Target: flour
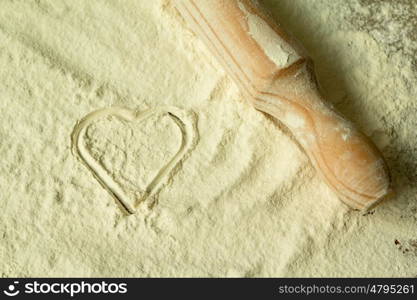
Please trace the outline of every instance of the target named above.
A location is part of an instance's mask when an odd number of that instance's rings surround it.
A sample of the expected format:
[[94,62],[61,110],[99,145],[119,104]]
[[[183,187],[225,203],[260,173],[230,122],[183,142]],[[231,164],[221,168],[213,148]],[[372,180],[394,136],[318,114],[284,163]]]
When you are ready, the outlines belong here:
[[301,116],[301,115],[293,113],[288,113],[284,116],[285,124],[288,124],[292,128],[297,129],[302,128],[304,127],[306,122],[305,121],[304,117]]
[[[348,210],[318,176],[303,151],[284,128],[249,105],[215,59],[177,14],[170,1],[3,1],[0,5],[0,105],[1,111],[0,142],[0,197],[2,236],[0,247],[0,272],[1,276],[94,276],[105,277],[134,276],[227,276],[231,277],[278,276],[417,276],[417,258],[415,251],[417,216],[416,196],[417,192],[416,70],[412,62],[417,48],[412,20],[416,1],[324,0],[268,0],[261,3],[299,39],[313,59],[324,97],[372,138],[382,151],[391,169],[397,195],[366,215]],[[121,211],[113,198],[71,151],[71,134],[77,122],[93,111],[115,106],[140,111],[169,105],[195,113],[199,139],[187,158],[180,163],[158,194],[141,203],[135,214],[128,216]],[[112,117],[101,119],[88,127],[84,143],[130,197],[141,196],[156,173],[181,144],[181,132],[169,118],[156,116],[141,123],[124,122]],[[256,34],[263,21],[248,14],[250,31],[259,43],[277,43],[274,33],[265,38]],[[274,63],[284,66],[295,58],[283,47],[279,51],[266,53]]]
[[239,7],[246,16],[249,28],[249,33],[254,39],[262,48],[269,59],[276,64],[279,69],[285,68],[291,65],[301,57],[295,52],[293,48],[284,41],[263,19],[256,15],[250,13],[240,1],[239,3]]

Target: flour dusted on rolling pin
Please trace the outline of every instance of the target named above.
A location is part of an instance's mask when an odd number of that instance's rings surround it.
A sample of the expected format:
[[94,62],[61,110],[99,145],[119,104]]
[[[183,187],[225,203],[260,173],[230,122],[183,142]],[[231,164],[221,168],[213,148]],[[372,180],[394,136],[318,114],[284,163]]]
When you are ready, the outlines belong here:
[[249,28],[248,32],[252,37],[259,45],[263,50],[265,54],[272,62],[276,64],[278,68],[285,68],[289,66],[299,59],[300,57],[289,44],[285,41],[269,26],[265,20],[255,14],[250,13],[246,8],[243,3],[239,2],[238,4],[240,9],[245,15],[247,19],[247,23]]

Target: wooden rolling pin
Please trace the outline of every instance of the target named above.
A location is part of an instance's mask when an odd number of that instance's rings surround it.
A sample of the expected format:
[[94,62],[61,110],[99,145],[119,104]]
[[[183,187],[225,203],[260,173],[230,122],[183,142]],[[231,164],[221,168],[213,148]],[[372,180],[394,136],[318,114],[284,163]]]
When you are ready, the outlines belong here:
[[389,171],[381,154],[371,141],[348,121],[336,112],[320,93],[314,74],[312,61],[292,37],[288,35],[262,10],[257,2],[249,0],[176,0],[176,7],[195,33],[204,41],[248,98],[255,108],[276,118],[289,128],[310,159],[315,168],[325,181],[337,194],[339,198],[353,209],[368,210],[391,193],[391,183]]

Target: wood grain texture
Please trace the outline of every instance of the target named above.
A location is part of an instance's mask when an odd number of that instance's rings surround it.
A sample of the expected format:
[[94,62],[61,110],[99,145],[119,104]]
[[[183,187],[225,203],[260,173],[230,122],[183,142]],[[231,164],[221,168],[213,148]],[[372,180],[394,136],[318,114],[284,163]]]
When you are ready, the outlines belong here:
[[288,127],[303,148],[321,177],[337,194],[339,198],[353,209],[367,210],[392,193],[389,171],[382,156],[374,144],[351,123],[339,114],[323,98],[320,92],[314,75],[313,64],[303,48],[263,11],[257,2],[249,0],[176,0],[176,7],[195,33],[199,36],[218,59],[255,108],[276,118]]

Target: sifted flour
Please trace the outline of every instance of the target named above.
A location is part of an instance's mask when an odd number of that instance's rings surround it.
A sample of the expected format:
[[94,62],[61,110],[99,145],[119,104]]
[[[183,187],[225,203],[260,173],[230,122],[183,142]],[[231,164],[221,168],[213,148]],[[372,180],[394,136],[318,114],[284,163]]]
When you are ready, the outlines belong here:
[[[235,86],[201,42],[189,31],[168,0],[142,1],[55,0],[21,1],[2,0],[0,4],[0,190],[0,228],[0,276],[248,276],[417,276],[417,193],[416,66],[414,54],[417,49],[415,30],[416,1],[326,0],[269,0],[261,1],[280,23],[298,38],[314,59],[319,80],[325,95],[342,113],[361,127],[382,150],[392,171],[397,197],[365,215],[347,209],[318,177],[303,152],[285,131],[270,118],[250,107]],[[169,177],[159,193],[143,202],[134,215],[127,216],[88,170],[71,152],[71,134],[77,122],[95,110],[115,106],[141,111],[167,105],[194,112],[199,140],[188,156]],[[88,127],[84,143],[131,197],[142,194],[147,184],[179,146],[180,130],[168,119],[156,116],[139,124],[106,117]]]

